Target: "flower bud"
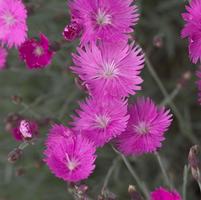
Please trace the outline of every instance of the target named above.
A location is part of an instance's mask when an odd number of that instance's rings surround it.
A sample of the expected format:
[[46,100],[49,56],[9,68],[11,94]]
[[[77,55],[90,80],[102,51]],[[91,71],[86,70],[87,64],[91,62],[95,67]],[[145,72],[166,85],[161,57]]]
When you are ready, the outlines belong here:
[[196,181],[201,182],[201,173],[200,175],[201,169],[201,156],[200,147],[198,145],[194,145],[196,146],[191,147],[188,158],[189,165],[191,169],[192,175]]
[[128,192],[131,198],[131,200],[142,200],[142,197],[141,196],[137,191],[135,187],[136,186],[130,185],[129,184],[128,191]]
[[12,164],[13,164],[18,160],[21,158],[22,154],[23,153],[21,149],[17,148],[15,149],[8,154],[8,162]]

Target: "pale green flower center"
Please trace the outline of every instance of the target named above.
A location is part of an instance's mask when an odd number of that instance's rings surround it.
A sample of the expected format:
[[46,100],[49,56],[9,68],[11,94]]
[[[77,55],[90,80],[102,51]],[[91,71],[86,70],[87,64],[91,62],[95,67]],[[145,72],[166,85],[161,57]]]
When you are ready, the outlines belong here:
[[108,14],[104,11],[100,9],[98,9],[98,14],[97,12],[96,20],[99,25],[106,25],[111,24],[112,19],[111,15]]
[[38,57],[43,55],[44,53],[44,49],[40,46],[36,46],[35,50],[34,51],[35,56],[39,56]]
[[96,116],[96,123],[98,128],[102,128],[102,129],[106,128],[109,123],[110,120],[109,117],[108,117],[104,115],[100,116]]
[[15,23],[15,19],[13,15],[12,14],[8,12],[9,13],[5,13],[5,15],[3,17],[4,20],[6,25],[9,26],[11,26]]
[[136,125],[134,125],[134,130],[138,133],[142,135],[143,135],[148,133],[150,129],[149,125],[145,122],[141,121],[143,122],[140,122]]

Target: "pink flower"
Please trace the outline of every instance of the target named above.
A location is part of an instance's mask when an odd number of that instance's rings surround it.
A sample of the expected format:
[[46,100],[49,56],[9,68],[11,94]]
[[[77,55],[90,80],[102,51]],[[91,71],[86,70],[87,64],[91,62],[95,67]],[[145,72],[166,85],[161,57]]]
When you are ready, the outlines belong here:
[[72,41],[78,38],[80,34],[82,29],[81,28],[79,24],[75,22],[70,23],[72,24],[66,26],[63,32],[63,35],[66,40],[71,41]]
[[86,103],[81,103],[80,105],[81,109],[77,111],[78,117],[75,116],[73,117],[74,121],[72,124],[74,126],[74,130],[76,130],[76,132],[80,133],[89,139],[94,142],[94,144],[98,147],[102,146],[109,141],[122,133],[126,128],[127,122],[129,118],[127,114],[127,101],[123,102],[118,100],[112,99],[114,100],[107,100],[100,98],[91,98],[86,100]]
[[196,74],[198,78],[197,84],[198,90],[198,101],[200,104],[201,106],[201,69],[199,69]]
[[186,8],[187,12],[182,14],[183,18],[184,19],[186,24],[185,25],[182,31],[182,37],[184,38],[188,37],[189,43],[189,51],[190,57],[193,63],[197,63],[201,58],[201,11],[200,13],[201,7],[201,0],[192,0],[189,6],[186,6]]
[[169,191],[164,188],[161,187],[155,190],[155,191],[151,193],[151,200],[180,200],[182,199],[180,195],[177,191],[173,190],[175,191]]
[[164,134],[168,129],[171,123],[172,119],[172,115],[168,113],[171,111],[165,109],[164,107],[160,108],[156,107],[152,100],[148,98],[145,99],[140,97],[134,105],[130,106],[129,111],[130,117],[126,131],[119,136],[117,140],[118,149],[126,155],[136,155],[146,153],[154,152],[161,146],[161,142],[165,139]]
[[[64,138],[57,140],[59,139],[55,136],[56,137],[50,137],[50,141],[49,142],[49,137],[46,142],[47,148],[44,153],[45,157],[45,159],[44,160],[52,172],[55,176],[69,182],[76,182],[80,181],[89,177],[89,176],[93,171],[95,167],[94,162],[96,158],[95,153],[96,150],[92,143],[91,143],[85,138],[81,135],[77,135],[73,135],[68,137],[62,137]],[[59,131],[60,136],[58,136],[62,138],[61,133],[65,135],[66,134]],[[57,132],[54,133],[57,134]]]
[[27,12],[24,5],[21,0],[1,0],[0,13],[0,42],[7,45],[9,48],[13,46],[17,47],[22,44],[25,40],[27,36],[27,27],[26,22],[27,16]]
[[7,55],[7,51],[3,48],[0,47],[0,70],[4,69],[5,67],[6,59]]
[[75,66],[71,67],[74,72],[78,74],[83,81],[87,84],[93,95],[99,95],[103,96],[107,95],[120,98],[122,97],[126,97],[130,94],[135,94],[137,90],[142,88],[138,85],[142,83],[142,79],[139,75],[141,70],[144,66],[144,56],[141,52],[141,49],[133,45],[129,46],[129,45],[124,46],[120,45],[111,45],[104,43],[99,46],[99,47],[94,44],[86,45],[84,49],[80,48],[77,49],[79,55],[73,54],[73,59]]
[[25,61],[29,69],[38,68],[44,68],[51,63],[52,58],[54,53],[51,49],[50,51],[50,45],[48,39],[44,34],[40,34],[40,39],[38,42],[35,38],[31,38],[26,41],[20,46],[19,50],[20,58]]
[[69,6],[71,10],[73,20],[77,22],[83,26],[83,34],[81,40],[81,44],[85,44],[89,42],[99,40],[103,41],[114,42],[128,39],[128,34],[133,31],[132,27],[137,23],[139,16],[137,13],[137,8],[135,5],[131,5],[133,1],[131,0],[101,0],[97,1],[91,0],[70,0]]
[[22,119],[24,120],[20,120],[17,122],[17,126],[12,129],[12,133],[14,138],[18,141],[27,140],[29,140],[38,135],[39,131],[38,133],[38,126],[36,122],[28,120],[26,120]]

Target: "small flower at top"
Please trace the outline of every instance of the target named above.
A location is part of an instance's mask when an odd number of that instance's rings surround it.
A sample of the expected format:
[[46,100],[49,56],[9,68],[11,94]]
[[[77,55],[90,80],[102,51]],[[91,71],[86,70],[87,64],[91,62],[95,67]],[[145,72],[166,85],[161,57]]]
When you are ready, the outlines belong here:
[[121,134],[117,139],[117,145],[119,150],[126,155],[140,155],[140,154],[156,152],[158,148],[162,146],[161,142],[165,139],[164,134],[168,129],[170,125],[172,120],[172,116],[169,110],[165,110],[165,107],[158,108],[150,98],[139,98],[136,103],[130,106],[128,114],[130,115],[130,119],[129,119],[126,131]]
[[151,200],[182,200],[181,196],[180,195],[176,190],[170,191],[169,191],[166,189],[161,187],[155,190],[155,191],[151,193]]
[[139,16],[137,12],[137,6],[132,4],[132,0],[109,0],[105,1],[101,0],[102,1],[86,0],[70,0],[69,3],[70,10],[72,15],[72,19],[73,19],[78,23],[82,25],[83,29],[83,33],[81,37],[81,44],[85,44],[89,42],[93,42],[98,40],[115,43],[117,41],[127,41],[129,32],[130,34],[133,30],[132,27],[137,23]]
[[30,140],[39,134],[38,126],[36,122],[28,120],[23,120],[25,119],[18,121],[17,126],[12,129],[12,132],[13,136],[17,141]]
[[46,143],[46,149],[44,152],[45,157],[44,160],[52,172],[55,176],[62,179],[66,181],[75,183],[88,178],[93,171],[95,167],[94,163],[96,158],[95,153],[96,150],[93,144],[86,138],[79,134],[77,134],[66,127],[57,125],[50,130],[50,136],[48,136]]
[[69,25],[66,26],[63,32],[63,35],[66,40],[71,41],[72,41],[78,38],[80,35],[82,29],[80,25],[76,22],[75,21],[73,22]]
[[54,50],[53,52],[50,48],[50,43],[48,39],[44,34],[40,34],[40,39],[38,40],[34,39],[36,38],[31,38],[27,40],[20,46],[19,50],[19,54],[21,59],[24,60],[27,65],[28,68],[31,69],[44,68],[51,63],[53,55],[54,55]]
[[19,47],[25,40],[27,36],[27,30],[28,30],[26,22],[27,16],[27,12],[25,7],[22,1],[20,0],[1,0],[0,3],[0,43],[5,44],[10,48],[14,46]]
[[189,44],[189,52],[190,58],[192,61],[192,62],[196,64],[197,62],[201,60],[201,22],[200,24],[201,18],[201,0],[192,0],[186,8],[187,12],[182,14],[182,16],[185,22],[185,25],[183,29],[181,34],[182,36],[182,38],[188,38]]
[[3,48],[0,47],[0,70],[4,69],[5,67],[6,60],[7,56],[7,51]]

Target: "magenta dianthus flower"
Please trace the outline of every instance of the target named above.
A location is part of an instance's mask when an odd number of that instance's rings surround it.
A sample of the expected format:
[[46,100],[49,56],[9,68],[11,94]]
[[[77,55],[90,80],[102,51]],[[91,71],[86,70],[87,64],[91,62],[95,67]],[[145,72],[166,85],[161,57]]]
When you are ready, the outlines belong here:
[[184,19],[186,23],[182,31],[182,37],[184,38],[188,37],[189,43],[189,54],[191,59],[193,63],[197,63],[200,59],[201,61],[201,11],[201,0],[193,0],[189,3],[191,4],[187,6],[186,7],[187,12],[182,14],[183,18]]
[[7,51],[3,48],[0,47],[0,70],[4,69],[5,67],[6,59],[7,55]]
[[74,121],[72,124],[74,126],[74,130],[75,130],[83,135],[93,142],[98,147],[100,147],[122,133],[126,128],[127,122],[129,118],[127,114],[127,104],[126,100],[125,102],[118,100],[112,99],[114,100],[106,100],[101,98],[95,99],[97,98],[91,98],[86,100],[86,103],[81,103],[80,106],[80,110],[77,110],[78,117],[76,116],[73,117]]
[[54,52],[50,49],[50,44],[48,39],[44,34],[40,34],[40,39],[38,42],[35,38],[31,38],[27,40],[20,46],[19,50],[20,58],[25,61],[29,69],[38,68],[44,68],[51,63]]
[[182,199],[180,195],[177,191],[173,190],[175,191],[169,191],[164,188],[161,187],[155,190],[155,191],[151,193],[151,200],[180,200]]
[[137,23],[139,16],[137,13],[137,6],[132,5],[133,0],[101,0],[97,1],[91,0],[71,0],[69,4],[71,11],[72,15],[72,19],[77,22],[83,26],[83,34],[81,40],[81,44],[85,44],[89,42],[98,40],[110,42],[114,42],[128,39],[128,34],[133,31],[132,27]]
[[130,119],[129,119],[126,131],[120,135],[117,139],[118,149],[126,155],[139,155],[145,153],[155,152],[161,146],[161,142],[165,139],[164,134],[167,130],[171,123],[172,119],[172,115],[168,113],[171,112],[163,107],[159,108],[154,104],[152,100],[148,98],[144,99],[145,98],[139,98],[136,103],[129,108]]
[[93,171],[95,167],[94,163],[96,158],[95,153],[96,150],[92,143],[88,141],[89,140],[85,138],[81,135],[77,135],[73,135],[68,137],[63,137],[63,139],[59,139],[59,141],[57,137],[50,137],[50,141],[49,142],[49,137],[46,142],[47,148],[44,153],[45,157],[44,160],[52,172],[55,176],[69,182],[76,182],[80,181],[89,177],[89,176]]
[[141,52],[141,49],[136,46],[132,45],[110,45],[105,43],[98,46],[94,44],[85,46],[85,48],[77,48],[78,54],[73,54],[73,59],[75,66],[71,67],[74,72],[77,73],[80,77],[88,86],[93,95],[98,96],[96,95],[107,96],[111,96],[119,98],[124,97],[135,94],[135,93],[142,88],[139,86],[142,82],[140,75],[141,70],[144,66],[144,56]]
[[22,44],[25,40],[27,36],[27,26],[26,22],[27,16],[27,12],[24,5],[21,0],[1,0],[0,7],[0,41],[2,44],[6,44],[9,48],[13,46],[17,47]]
[[16,127],[15,126],[12,130],[13,137],[18,141],[26,140],[30,140],[31,139],[39,134],[38,126],[36,122],[34,121],[26,120],[22,119],[24,120],[19,120]]

